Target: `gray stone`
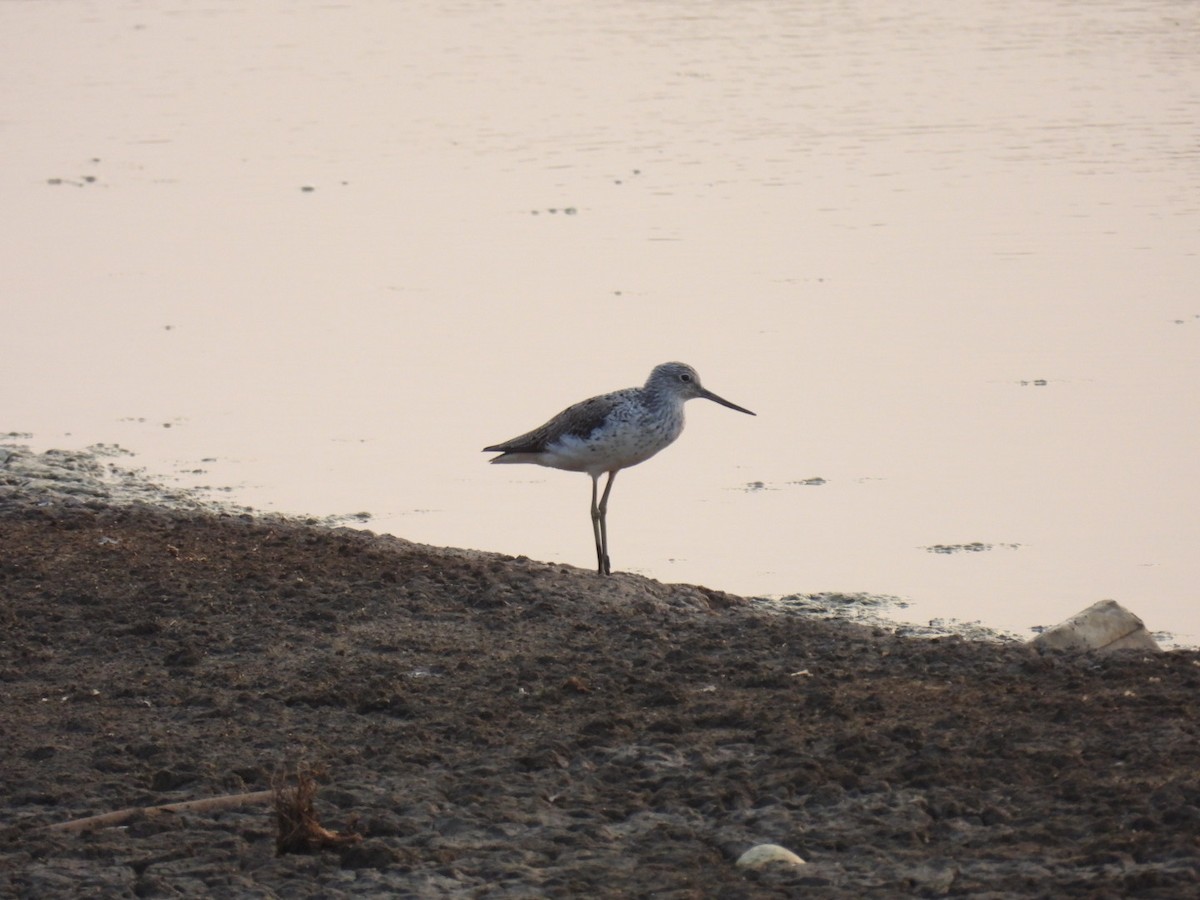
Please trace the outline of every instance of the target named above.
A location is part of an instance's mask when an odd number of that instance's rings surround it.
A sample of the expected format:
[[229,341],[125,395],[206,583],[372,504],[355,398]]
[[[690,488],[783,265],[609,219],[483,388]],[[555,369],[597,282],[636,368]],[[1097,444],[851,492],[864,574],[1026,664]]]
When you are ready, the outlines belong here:
[[1031,644],[1042,649],[1073,651],[1095,650],[1105,652],[1120,650],[1159,651],[1159,646],[1145,628],[1141,619],[1112,599],[1100,601],[1032,639]]

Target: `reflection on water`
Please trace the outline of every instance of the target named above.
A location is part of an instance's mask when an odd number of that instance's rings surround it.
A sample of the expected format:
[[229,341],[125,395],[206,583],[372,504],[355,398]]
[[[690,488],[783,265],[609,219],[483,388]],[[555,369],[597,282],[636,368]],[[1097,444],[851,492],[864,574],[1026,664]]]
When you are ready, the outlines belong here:
[[120,441],[153,471],[175,470],[187,482],[232,486],[245,503],[318,514],[372,511],[374,527],[411,538],[589,565],[588,482],[554,471],[489,468],[478,449],[591,394],[640,383],[654,363],[681,358],[760,415],[735,430],[714,409],[695,409],[679,443],[627,473],[611,507],[614,557],[631,570],[748,593],[867,591],[906,596],[909,616],[979,619],[1011,630],[1052,623],[1111,596],[1159,628],[1200,636],[1196,606],[1200,334],[1200,164],[1193,125],[1200,117],[1200,7],[1188,2],[851,3],[246,3],[206,4],[0,3],[0,65],[6,161],[0,177],[3,234],[0,429],[33,432],[36,447]]

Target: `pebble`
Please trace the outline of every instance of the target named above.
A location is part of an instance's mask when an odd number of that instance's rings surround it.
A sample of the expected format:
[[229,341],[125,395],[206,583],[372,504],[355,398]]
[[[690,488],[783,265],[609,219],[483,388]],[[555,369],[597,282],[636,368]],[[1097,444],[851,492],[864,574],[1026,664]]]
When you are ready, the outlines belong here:
[[806,864],[805,860],[786,848],[776,844],[758,844],[746,851],[737,859],[736,866],[743,868],[758,869],[771,864],[783,864],[797,866]]

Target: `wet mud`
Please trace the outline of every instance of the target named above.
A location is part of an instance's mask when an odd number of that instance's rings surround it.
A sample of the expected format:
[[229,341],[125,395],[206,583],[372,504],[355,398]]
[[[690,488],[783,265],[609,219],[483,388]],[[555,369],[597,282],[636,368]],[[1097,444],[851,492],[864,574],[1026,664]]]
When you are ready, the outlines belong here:
[[[11,481],[0,486],[0,895],[26,898],[63,896],[414,897],[1185,897],[1200,890],[1200,653],[1052,655],[1015,643],[920,637],[790,612],[713,590],[473,552],[426,547],[367,532],[243,514],[66,496]],[[71,833],[46,827],[105,812],[263,790],[296,771],[318,773],[313,811],[330,832],[360,836],[306,853],[278,853],[276,816],[268,803],[136,815],[116,825]],[[758,843],[780,843],[808,862],[747,871],[734,865],[741,853]]]

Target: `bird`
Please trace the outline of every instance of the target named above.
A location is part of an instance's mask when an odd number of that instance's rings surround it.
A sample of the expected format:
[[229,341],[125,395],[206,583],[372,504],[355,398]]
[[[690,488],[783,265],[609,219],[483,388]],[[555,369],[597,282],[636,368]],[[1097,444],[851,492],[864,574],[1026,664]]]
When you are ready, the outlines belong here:
[[[489,461],[494,464],[528,463],[587,474],[592,478],[591,517],[596,548],[598,574],[611,575],[606,522],[607,504],[617,471],[644,462],[675,441],[685,427],[684,404],[690,399],[703,398],[752,416],[756,414],[705,389],[695,368],[682,362],[667,362],[654,367],[644,385],[603,394],[571,405],[538,428],[504,442],[485,447],[482,451],[500,453]],[[608,474],[603,493],[599,495],[599,477]]]

